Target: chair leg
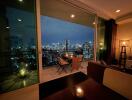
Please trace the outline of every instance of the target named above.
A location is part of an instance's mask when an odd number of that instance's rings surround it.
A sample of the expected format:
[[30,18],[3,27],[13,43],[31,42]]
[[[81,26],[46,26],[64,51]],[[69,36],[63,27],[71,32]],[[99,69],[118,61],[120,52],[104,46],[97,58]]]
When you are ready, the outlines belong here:
[[62,65],[64,66],[59,66],[59,67],[57,71],[58,72],[62,73],[60,72],[65,71],[67,74],[66,67],[65,66],[67,65]]
[[63,70],[67,73],[66,68],[67,67],[63,66]]
[[59,69],[58,67],[57,71],[58,73],[61,68],[61,66],[59,66]]

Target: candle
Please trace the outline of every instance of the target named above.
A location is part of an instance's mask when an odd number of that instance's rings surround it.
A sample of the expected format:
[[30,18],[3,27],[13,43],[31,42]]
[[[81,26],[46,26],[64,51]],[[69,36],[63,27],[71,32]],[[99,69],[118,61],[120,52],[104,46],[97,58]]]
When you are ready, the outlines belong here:
[[76,96],[80,98],[84,96],[84,92],[82,88],[78,87],[76,89]]

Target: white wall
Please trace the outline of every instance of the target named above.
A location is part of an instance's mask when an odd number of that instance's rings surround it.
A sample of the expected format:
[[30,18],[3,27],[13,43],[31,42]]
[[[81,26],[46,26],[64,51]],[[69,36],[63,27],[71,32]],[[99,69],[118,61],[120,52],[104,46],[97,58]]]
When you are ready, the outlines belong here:
[[132,22],[127,22],[129,23],[123,23],[125,24],[118,25],[117,29],[117,33],[116,44],[116,58],[119,59],[120,50],[119,45],[119,40],[130,40],[130,45],[131,46],[127,47],[127,56],[130,56],[131,55],[132,57],[132,51],[130,55],[130,48],[131,50],[132,48]]

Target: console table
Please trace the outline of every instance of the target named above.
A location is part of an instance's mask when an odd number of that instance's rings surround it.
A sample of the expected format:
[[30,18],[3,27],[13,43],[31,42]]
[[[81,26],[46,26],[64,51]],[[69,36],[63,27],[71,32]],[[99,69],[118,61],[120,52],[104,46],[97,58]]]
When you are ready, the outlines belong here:
[[71,74],[67,76],[62,77],[54,80],[39,84],[39,96],[40,100],[41,100],[46,97],[52,94],[62,90],[68,87],[70,87],[74,86],[74,85],[79,83],[87,79],[88,78],[86,74],[85,76],[85,74],[81,72],[76,72],[78,73]]

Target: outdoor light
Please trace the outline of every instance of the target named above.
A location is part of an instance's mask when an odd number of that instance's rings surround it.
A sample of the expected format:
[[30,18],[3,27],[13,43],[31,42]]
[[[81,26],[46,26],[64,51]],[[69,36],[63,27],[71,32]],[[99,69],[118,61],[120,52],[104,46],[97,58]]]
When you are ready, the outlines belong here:
[[24,65],[27,67],[28,67],[28,64]]
[[23,80],[23,86],[25,87],[27,85],[26,80]]
[[26,70],[27,69],[23,68],[21,70],[20,68],[19,74],[20,72],[20,76],[25,77],[26,75]]
[[65,56],[68,57],[68,53],[66,53]]
[[92,42],[93,41],[89,41],[90,45]]
[[20,45],[18,48],[21,49]]
[[80,98],[82,98],[84,96],[84,92],[82,88],[78,87],[76,89],[76,96]]

